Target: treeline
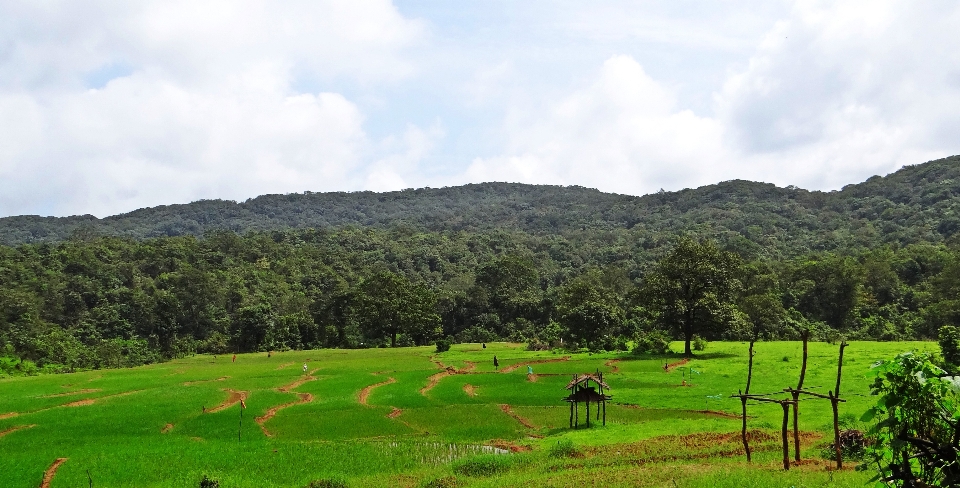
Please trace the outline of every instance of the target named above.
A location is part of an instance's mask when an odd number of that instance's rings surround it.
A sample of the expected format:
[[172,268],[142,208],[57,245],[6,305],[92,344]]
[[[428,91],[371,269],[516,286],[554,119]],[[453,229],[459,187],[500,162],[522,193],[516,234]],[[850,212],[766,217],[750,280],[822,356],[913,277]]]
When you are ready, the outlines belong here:
[[817,337],[890,340],[935,338],[940,325],[960,325],[960,249],[943,244],[894,245],[846,254],[821,252],[790,259],[763,259],[692,235],[673,240],[659,259],[642,259],[630,252],[632,244],[616,240],[575,241],[559,236],[538,236],[519,231],[429,232],[348,228],[240,234],[220,231],[199,239],[189,236],[137,240],[108,237],[78,237],[64,242],[0,246],[0,357],[0,367],[9,370],[99,368],[142,364],[195,353],[223,353],[329,347],[349,348],[432,344],[439,339],[467,342],[503,340],[608,350],[622,348],[627,341],[649,346],[652,338],[703,339],[789,339],[808,329]]

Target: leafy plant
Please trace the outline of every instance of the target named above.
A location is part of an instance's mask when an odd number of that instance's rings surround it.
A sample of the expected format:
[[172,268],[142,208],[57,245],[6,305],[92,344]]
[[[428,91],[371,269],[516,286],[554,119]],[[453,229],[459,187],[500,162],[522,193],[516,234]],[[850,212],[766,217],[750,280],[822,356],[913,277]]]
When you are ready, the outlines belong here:
[[323,479],[315,480],[308,484],[305,488],[348,488],[348,484],[345,480],[338,478],[327,478]]
[[692,346],[695,351],[703,351],[706,349],[708,342],[706,339],[699,335],[694,335],[693,342]]
[[220,484],[218,480],[212,479],[207,476],[208,475],[203,475],[198,488],[219,488]]
[[938,340],[941,350],[941,354],[946,365],[951,368],[955,368],[960,365],[960,328],[948,325],[940,328],[938,332]]
[[557,458],[561,458],[578,457],[582,455],[575,445],[572,440],[565,439],[559,441],[554,445],[551,446],[549,450],[549,456]]
[[871,387],[873,394],[879,396],[876,404],[865,413],[861,421],[876,421],[869,431],[874,445],[868,447],[862,469],[876,468],[878,473],[874,480],[896,487],[935,486],[960,486],[960,466],[957,462],[960,451],[960,407],[955,380],[933,363],[928,354],[902,353],[891,360],[881,361],[872,368],[876,376]]
[[498,454],[486,454],[464,459],[454,464],[453,468],[454,472],[461,475],[482,477],[485,476],[490,476],[507,471],[512,463],[512,459],[508,455]]

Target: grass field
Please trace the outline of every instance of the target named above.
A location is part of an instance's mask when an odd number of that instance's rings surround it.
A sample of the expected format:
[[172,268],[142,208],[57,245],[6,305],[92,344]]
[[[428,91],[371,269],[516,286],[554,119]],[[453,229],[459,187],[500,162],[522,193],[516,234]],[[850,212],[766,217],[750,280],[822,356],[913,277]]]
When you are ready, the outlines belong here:
[[[746,344],[714,343],[689,363],[665,373],[663,363],[680,357],[643,359],[624,354],[575,354],[525,351],[520,344],[458,344],[446,353],[434,354],[433,348],[298,351],[217,357],[204,355],[139,368],[0,379],[0,487],[38,487],[54,460],[65,458],[51,479],[55,487],[140,487],[196,487],[204,475],[220,481],[220,487],[302,487],[317,479],[341,479],[351,486],[633,486],[670,487],[863,486],[870,474],[851,470],[832,472],[819,452],[832,438],[830,404],[824,401],[803,401],[800,411],[805,463],[786,473],[781,470],[778,431],[782,415],[779,405],[752,406],[749,420],[758,451],[752,464],[745,463],[739,441],[739,400],[729,398],[746,382]],[[852,343],[845,352],[841,419],[852,426],[870,403],[867,373],[871,363],[906,350],[934,350],[935,343]],[[603,371],[615,404],[607,407],[607,425],[569,430],[564,387],[572,374]],[[800,343],[757,343],[753,392],[765,393],[796,385],[801,362]],[[832,389],[836,373],[838,346],[811,342],[806,386]],[[533,361],[536,377],[528,377],[525,364]],[[500,370],[493,370],[492,355],[499,357]],[[240,398],[246,404],[241,423]]]

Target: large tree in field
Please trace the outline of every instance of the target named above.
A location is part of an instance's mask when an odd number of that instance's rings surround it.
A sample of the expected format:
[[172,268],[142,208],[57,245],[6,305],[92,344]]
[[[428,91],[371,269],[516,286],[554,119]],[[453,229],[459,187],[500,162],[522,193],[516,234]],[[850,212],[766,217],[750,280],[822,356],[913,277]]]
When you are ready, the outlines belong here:
[[380,272],[362,281],[356,294],[358,321],[366,336],[379,338],[390,337],[391,347],[396,347],[397,337],[401,332],[407,334],[419,345],[428,343],[441,333],[441,322],[436,310],[436,294],[426,286],[412,283],[403,277],[391,272]]
[[737,314],[733,301],[741,286],[739,279],[742,265],[740,258],[735,254],[721,250],[710,241],[698,242],[685,237],[680,239],[675,248],[659,262],[654,271],[645,278],[641,294],[647,308],[653,311],[660,326],[668,329],[681,336],[685,342],[684,355],[692,355],[691,342],[695,333],[710,338],[717,338]]

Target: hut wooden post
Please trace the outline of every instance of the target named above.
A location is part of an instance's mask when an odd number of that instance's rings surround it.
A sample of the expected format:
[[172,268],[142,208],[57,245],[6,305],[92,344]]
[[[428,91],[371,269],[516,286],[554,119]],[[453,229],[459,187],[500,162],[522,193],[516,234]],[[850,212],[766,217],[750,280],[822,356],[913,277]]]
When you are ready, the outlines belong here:
[[834,433],[835,441],[834,443],[836,459],[836,466],[838,470],[842,468],[842,452],[840,444],[838,405],[839,401],[842,367],[843,353],[848,344],[843,340],[840,345],[839,353],[837,379],[834,391],[829,394],[832,405],[834,424]]
[[782,432],[783,464],[784,470],[789,470],[790,466],[789,453],[788,430],[788,424],[790,408],[790,402],[786,401],[781,401],[780,403],[783,410]]
[[590,408],[590,403],[589,398],[585,403],[586,409],[586,413],[585,417],[586,421],[586,425],[589,429],[590,423],[590,411],[589,406]]
[[802,390],[807,366],[808,354],[808,344],[809,332],[805,330],[801,333],[803,344],[803,351],[801,372],[796,390],[792,391],[793,405],[793,426],[794,446],[795,450],[794,457],[795,461],[800,461],[800,442],[798,424],[798,411],[800,390]]
[[570,428],[573,428],[574,424],[573,425],[574,417],[574,406],[573,402],[569,402],[570,406],[570,410],[569,425]]

